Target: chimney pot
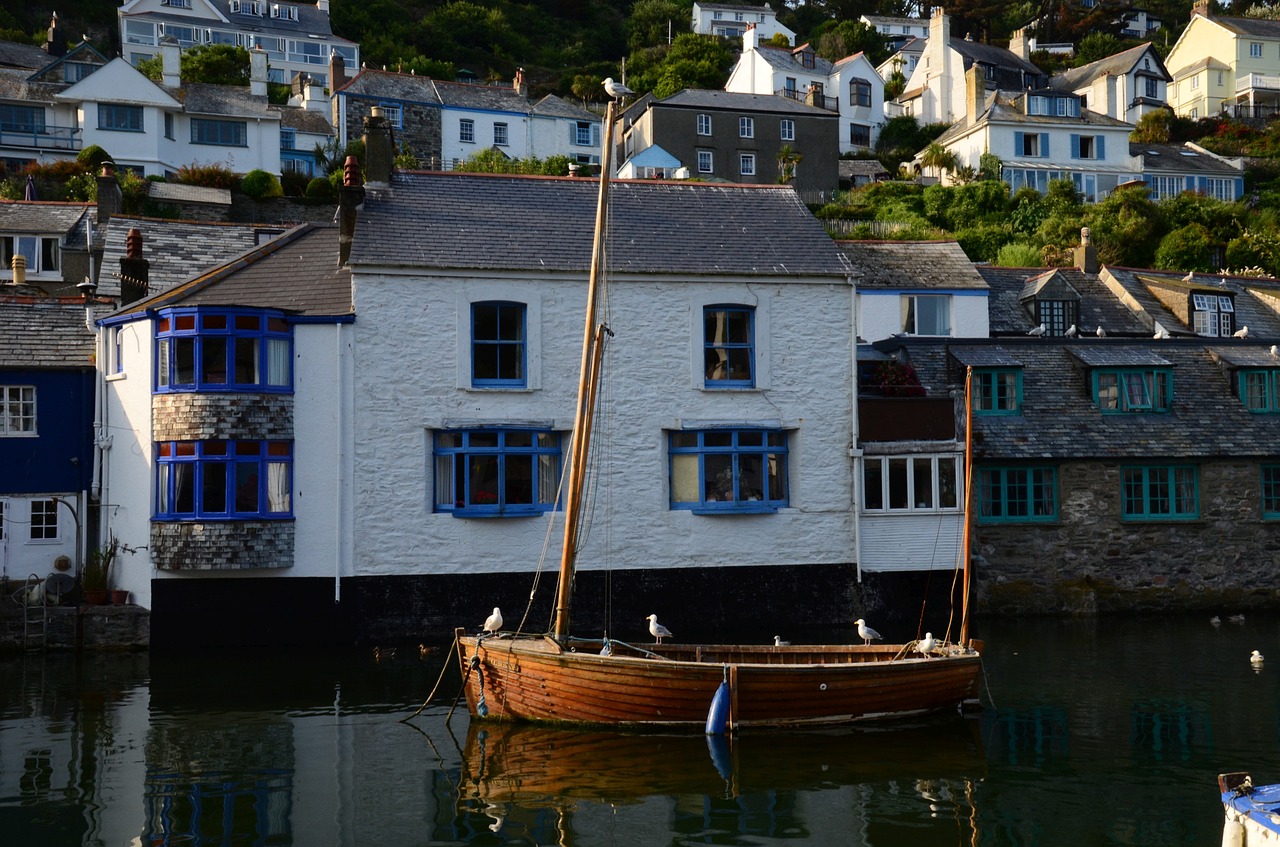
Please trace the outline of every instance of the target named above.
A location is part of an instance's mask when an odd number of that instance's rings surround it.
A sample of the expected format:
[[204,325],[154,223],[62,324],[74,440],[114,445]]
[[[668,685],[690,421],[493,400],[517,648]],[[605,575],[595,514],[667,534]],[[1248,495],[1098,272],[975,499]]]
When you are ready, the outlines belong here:
[[126,236],[126,257],[133,259],[138,259],[142,258],[142,246],[143,242],[141,232],[136,228],[130,228]]
[[11,262],[12,274],[12,281],[14,285],[24,285],[26,282],[26,276],[27,264],[26,257],[21,254],[15,254],[12,258]]

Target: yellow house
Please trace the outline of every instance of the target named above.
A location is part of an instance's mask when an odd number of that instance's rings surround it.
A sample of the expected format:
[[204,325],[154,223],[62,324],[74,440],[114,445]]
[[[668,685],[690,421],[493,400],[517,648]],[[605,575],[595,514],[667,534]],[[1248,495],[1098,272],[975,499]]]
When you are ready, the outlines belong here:
[[1189,24],[1164,61],[1174,80],[1168,86],[1168,103],[1176,114],[1195,119],[1226,112],[1238,117],[1271,117],[1280,113],[1280,21],[1210,15],[1209,0],[1195,0]]

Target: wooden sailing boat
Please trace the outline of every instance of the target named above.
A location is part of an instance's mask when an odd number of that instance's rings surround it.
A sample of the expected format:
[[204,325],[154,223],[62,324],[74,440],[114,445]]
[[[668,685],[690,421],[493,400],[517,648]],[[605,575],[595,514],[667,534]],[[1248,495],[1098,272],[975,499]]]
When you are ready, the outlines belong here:
[[[598,319],[597,295],[602,278],[615,105],[610,101],[607,112],[572,448],[569,459],[563,544],[553,630],[545,635],[467,633],[459,628],[456,643],[470,712],[474,717],[593,724],[723,728],[832,724],[953,709],[977,698],[981,663],[980,648],[968,640],[968,513],[962,558],[965,603],[957,642],[942,642],[926,656],[916,644],[783,646],[662,644],[643,647],[570,637],[570,614],[587,460],[605,330]],[[724,683],[716,710],[724,719],[709,720],[709,711]]]

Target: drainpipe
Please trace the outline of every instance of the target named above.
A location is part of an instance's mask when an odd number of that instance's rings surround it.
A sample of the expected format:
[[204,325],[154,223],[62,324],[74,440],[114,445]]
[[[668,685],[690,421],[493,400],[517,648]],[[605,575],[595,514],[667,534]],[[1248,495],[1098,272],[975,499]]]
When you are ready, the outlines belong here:
[[337,384],[334,395],[337,399],[337,441],[338,455],[336,465],[334,516],[335,539],[334,560],[334,604],[339,604],[341,600],[341,582],[343,565],[353,542],[347,525],[351,517],[346,497],[349,452],[347,448],[350,424],[348,411],[349,393],[347,374],[348,358],[345,354],[345,324],[339,322],[335,327],[335,352]]
[[851,414],[851,430],[852,438],[849,454],[853,461],[852,499],[854,540],[853,544],[858,584],[862,583],[861,552],[861,526],[860,521],[861,499],[859,495],[860,481],[863,477],[863,453],[859,442],[860,438],[858,392],[857,348],[858,338],[858,305],[857,290],[853,279],[850,275],[847,279],[851,292],[852,374]]

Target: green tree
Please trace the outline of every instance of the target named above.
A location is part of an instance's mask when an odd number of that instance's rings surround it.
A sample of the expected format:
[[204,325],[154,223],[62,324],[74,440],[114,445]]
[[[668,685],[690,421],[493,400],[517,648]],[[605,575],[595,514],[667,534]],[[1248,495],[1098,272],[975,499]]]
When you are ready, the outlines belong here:
[[889,57],[890,53],[885,38],[875,29],[856,19],[850,20],[831,21],[820,26],[811,37],[815,39],[815,54],[834,62],[860,52],[864,53],[873,65],[878,65]]
[[803,159],[803,154],[798,152],[788,144],[781,147],[777,154],[777,158],[779,175],[777,181],[781,184],[788,184],[794,179],[796,168]]
[[1202,224],[1193,223],[1169,233],[1161,240],[1154,256],[1154,268],[1166,270],[1212,271],[1211,254],[1212,240],[1208,231]]
[[1042,266],[1043,260],[1040,249],[1032,244],[1020,241],[1008,242],[1000,247],[993,262],[994,265],[1001,267],[1028,268],[1037,268]]
[[1173,117],[1173,112],[1165,107],[1148,113],[1140,117],[1129,137],[1130,141],[1138,143],[1167,144],[1170,140],[1170,128]]
[[[1151,267],[1156,246],[1167,229],[1157,206],[1150,199],[1145,185],[1117,189],[1105,199],[1086,208],[1082,223],[1091,228],[1100,261],[1106,264],[1116,264],[1131,267]],[[1079,233],[1077,228],[1073,241],[1067,243],[1053,242],[1060,247],[1069,247],[1078,241]]]
[[1083,37],[1080,41],[1073,65],[1079,67],[1110,56],[1120,52],[1132,45],[1122,40],[1109,32],[1093,32]]
[[242,177],[240,184],[240,190],[246,195],[255,200],[261,200],[269,198],[282,196],[283,192],[280,182],[273,174],[261,169],[256,169],[249,172]]
[[687,10],[673,0],[636,0],[627,21],[627,46],[633,52],[639,49],[667,44],[669,38],[690,31],[691,16]]
[[927,171],[931,170],[941,179],[945,176],[945,172],[956,170],[959,164],[956,154],[937,142],[933,142],[926,147],[921,157],[921,165]]
[[677,37],[669,47],[652,48],[635,53],[627,64],[631,72],[627,83],[638,92],[650,91],[658,98],[666,97],[688,88],[713,90],[722,89],[736,58],[727,40],[686,33]]
[[[250,82],[250,59],[248,51],[243,47],[227,45],[198,45],[182,51],[180,62],[180,76],[183,83],[203,83],[248,86]],[[158,56],[138,63],[138,70],[156,82],[162,80],[162,59]]]

